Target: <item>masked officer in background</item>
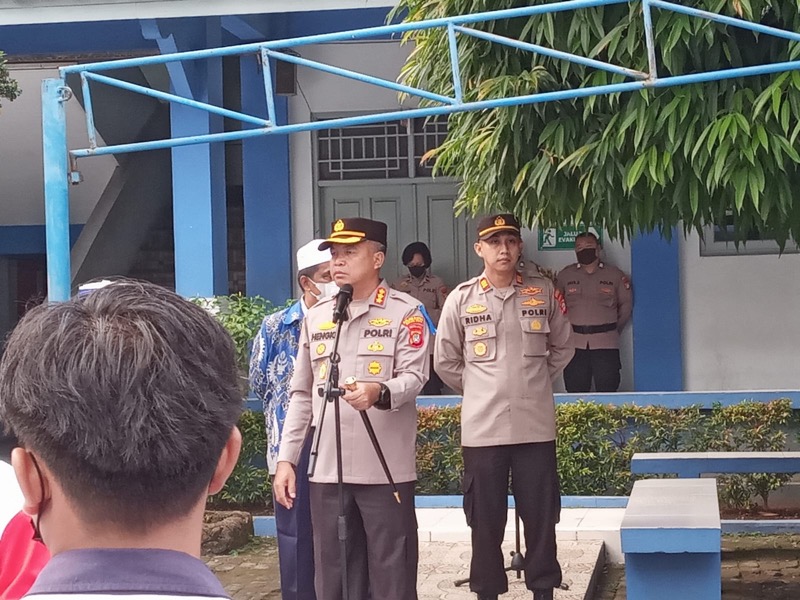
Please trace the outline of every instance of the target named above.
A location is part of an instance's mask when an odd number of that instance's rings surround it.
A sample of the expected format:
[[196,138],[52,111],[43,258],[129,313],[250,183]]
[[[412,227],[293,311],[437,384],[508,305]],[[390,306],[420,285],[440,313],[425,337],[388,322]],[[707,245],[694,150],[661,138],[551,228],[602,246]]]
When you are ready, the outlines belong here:
[[[449,289],[441,278],[431,273],[430,268],[432,261],[430,250],[423,242],[417,241],[410,244],[403,250],[402,257],[403,265],[407,267],[409,273],[391,284],[393,288],[409,294],[416,299],[424,306],[434,325],[437,326],[443,305]],[[432,339],[430,346],[431,360],[430,378],[421,392],[425,395],[438,395],[442,393],[443,383],[432,367],[433,353],[434,344]]]
[[[415,298],[393,289],[379,275],[385,259],[387,224],[363,218],[346,218],[335,221],[332,233],[319,248],[332,250],[331,271],[336,285],[350,284],[353,289],[347,320],[342,323],[338,352],[340,380],[349,386],[341,401],[341,426],[345,515],[347,526],[347,558],[342,566],[337,526],[339,510],[334,409],[328,408],[319,435],[319,453],[309,489],[314,536],[316,593],[318,600],[341,600],[341,568],[347,568],[349,599],[362,600],[371,592],[385,600],[416,600],[418,546],[416,517],[414,508],[416,420],[416,398],[428,377],[428,330]],[[303,325],[292,384],[289,410],[283,431],[274,486],[277,501],[289,509],[299,498],[295,469],[312,422],[318,427],[323,401],[318,392],[325,387],[330,370],[336,325],[331,321],[335,300],[325,300],[310,309]],[[367,411],[402,500],[398,504],[360,416],[359,411]]]
[[557,286],[565,298],[573,331],[572,344],[575,349],[575,356],[563,372],[566,390],[571,393],[590,392],[593,379],[596,392],[615,392],[619,389],[621,365],[619,347],[620,332],[630,319],[632,311],[632,293],[630,279],[619,268],[603,263],[600,259],[601,247],[596,236],[590,232],[583,232],[576,237],[575,244],[577,263],[567,266],[557,276]]
[[524,563],[526,585],[536,600],[553,600],[553,589],[561,584],[561,572],[556,553],[555,527],[560,514],[560,494],[556,463],[555,438],[555,406],[551,383],[573,356],[569,343],[570,328],[563,299],[548,277],[516,271],[523,250],[519,223],[512,214],[500,214],[480,219],[475,252],[484,260],[484,273],[456,287],[447,298],[443,309],[435,344],[434,365],[446,384],[462,395],[462,448],[464,463],[464,509],[472,534],[472,558],[470,570],[470,588],[482,600],[494,600],[509,589],[501,550],[506,522],[509,472],[517,510],[523,522],[526,548]]

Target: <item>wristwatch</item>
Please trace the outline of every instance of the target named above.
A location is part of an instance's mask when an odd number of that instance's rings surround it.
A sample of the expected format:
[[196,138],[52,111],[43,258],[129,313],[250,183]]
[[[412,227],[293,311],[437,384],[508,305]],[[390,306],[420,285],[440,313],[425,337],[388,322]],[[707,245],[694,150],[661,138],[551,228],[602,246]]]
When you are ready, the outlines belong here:
[[384,383],[380,383],[380,390],[378,398],[374,406],[379,409],[383,410],[387,410],[391,408],[391,393],[388,387]]

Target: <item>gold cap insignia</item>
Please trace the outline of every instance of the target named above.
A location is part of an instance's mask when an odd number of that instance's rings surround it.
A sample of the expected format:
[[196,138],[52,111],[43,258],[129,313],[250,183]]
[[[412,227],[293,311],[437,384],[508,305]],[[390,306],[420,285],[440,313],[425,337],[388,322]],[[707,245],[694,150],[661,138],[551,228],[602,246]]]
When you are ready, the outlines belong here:
[[533,320],[535,321],[531,321],[531,330],[535,331],[539,331],[542,329],[542,325],[541,321],[537,320]]
[[466,312],[470,314],[476,314],[484,312],[488,309],[485,305],[477,304],[473,304],[466,308]]
[[323,323],[318,326],[318,329],[323,331],[328,330],[334,329],[336,326],[332,321],[328,321]]
[[494,223],[495,226],[504,226],[506,223],[505,219],[501,216],[499,216],[495,218]]
[[324,343],[320,343],[317,347],[316,349],[316,353],[317,355],[321,355],[325,352],[326,348],[326,346]]
[[369,324],[376,327],[382,327],[390,325],[393,321],[391,319],[381,318],[377,318],[369,320]]
[[474,329],[473,328],[472,334],[478,337],[485,335],[488,331],[486,327],[478,327]]
[[368,346],[368,350],[372,352],[379,352],[383,350],[384,350],[384,345],[379,342],[373,342]]
[[475,355],[481,357],[486,355],[488,350],[487,345],[483,342],[478,342],[474,344],[473,348]]
[[368,369],[369,373],[373,375],[379,375],[382,371],[382,367],[380,362],[376,361],[369,362]]
[[333,227],[333,231],[338,232],[342,231],[345,227],[344,223],[342,219],[338,219],[340,220],[337,220]]

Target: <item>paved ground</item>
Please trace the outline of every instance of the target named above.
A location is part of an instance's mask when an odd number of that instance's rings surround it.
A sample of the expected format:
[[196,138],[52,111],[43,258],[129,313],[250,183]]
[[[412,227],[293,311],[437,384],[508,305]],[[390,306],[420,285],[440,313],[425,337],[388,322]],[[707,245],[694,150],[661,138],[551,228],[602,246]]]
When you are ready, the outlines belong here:
[[[723,540],[722,593],[723,600],[800,600],[800,536],[748,536],[725,536]],[[207,562],[220,578],[234,600],[276,600],[280,598],[275,540],[257,537],[249,546],[231,555],[206,557]],[[454,579],[460,577],[469,558],[469,548],[462,542],[426,542],[421,546],[420,577],[420,600],[451,600],[475,598],[463,588],[455,588],[452,584]],[[560,542],[559,547],[567,579],[573,586],[569,592],[557,591],[556,600],[571,600],[584,597],[577,592],[591,571],[586,562],[591,553],[587,546],[570,548],[570,542]],[[623,565],[608,564],[603,570],[594,596],[595,600],[626,600]],[[504,600],[530,597],[511,573],[509,593],[503,596]]]

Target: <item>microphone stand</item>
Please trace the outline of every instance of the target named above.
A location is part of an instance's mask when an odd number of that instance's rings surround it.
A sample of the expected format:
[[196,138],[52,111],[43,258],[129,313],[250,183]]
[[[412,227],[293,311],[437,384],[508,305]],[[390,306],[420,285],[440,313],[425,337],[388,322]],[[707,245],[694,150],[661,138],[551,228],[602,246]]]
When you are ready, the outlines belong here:
[[[341,308],[341,313],[334,312],[334,319],[336,326],[333,349],[330,358],[330,368],[325,387],[318,392],[324,399],[319,421],[313,434],[314,438],[309,459],[308,476],[313,476],[316,465],[322,429],[328,403],[334,403],[335,433],[339,514],[337,518],[337,535],[340,547],[340,556],[342,595],[342,600],[349,600],[349,591],[347,567],[347,544],[348,532],[344,498],[343,465],[341,433],[341,418],[339,398],[348,391],[339,387],[339,365],[341,358],[338,352],[342,323],[350,318],[346,309],[350,301],[350,296]],[[364,411],[359,411],[362,421],[392,490],[397,503],[401,502],[400,496],[381,448],[368,414]]]

